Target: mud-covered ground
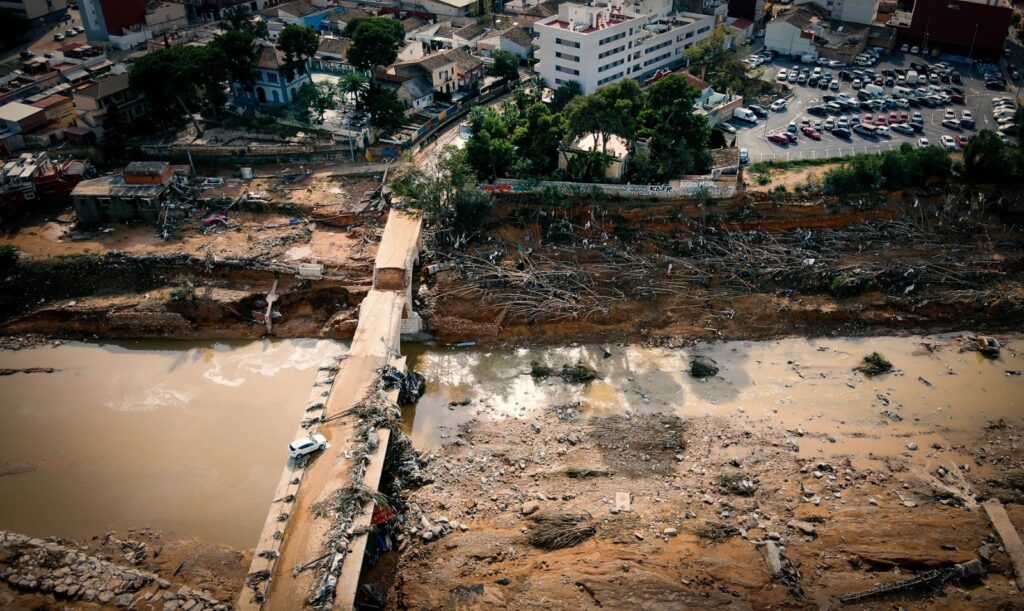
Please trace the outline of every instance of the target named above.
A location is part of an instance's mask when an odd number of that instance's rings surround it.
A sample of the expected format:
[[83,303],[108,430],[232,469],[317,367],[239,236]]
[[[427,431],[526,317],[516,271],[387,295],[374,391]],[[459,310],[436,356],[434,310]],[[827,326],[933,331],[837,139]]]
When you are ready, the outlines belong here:
[[[989,406],[977,408],[976,418],[966,417],[951,397],[920,402],[908,401],[939,378],[919,366],[930,363],[952,375],[976,376],[960,340],[924,341],[915,357],[901,356],[900,372],[868,379],[848,369],[802,362],[796,381],[809,380],[789,395],[793,380],[756,378],[757,392],[772,401],[743,407],[715,398],[710,408],[669,406],[653,412],[641,408],[611,415],[586,400],[557,405],[532,402],[520,418],[473,418],[442,435],[442,446],[432,453],[428,473],[436,480],[409,495],[411,509],[399,559],[377,567],[368,578],[386,597],[386,608],[417,609],[502,608],[537,609],[839,608],[839,597],[980,558],[987,571],[984,577],[867,600],[858,608],[953,609],[1018,609],[1024,607],[1010,564],[979,502],[999,497],[1019,530],[1024,526],[1024,420],[1015,409],[1010,417],[985,420]],[[541,548],[542,516],[577,515],[584,540],[560,549]],[[993,376],[992,400],[1002,401],[1020,392],[1017,373],[1004,374],[1002,362]],[[466,390],[469,401],[453,401],[452,410],[477,410],[484,401]],[[643,386],[638,373],[636,394],[656,404],[665,397]],[[781,551],[781,571],[774,576],[766,555],[772,546]],[[875,399],[828,399],[861,391]],[[832,360],[828,340],[822,340],[822,362]],[[729,384],[728,376],[707,380],[708,386]]]

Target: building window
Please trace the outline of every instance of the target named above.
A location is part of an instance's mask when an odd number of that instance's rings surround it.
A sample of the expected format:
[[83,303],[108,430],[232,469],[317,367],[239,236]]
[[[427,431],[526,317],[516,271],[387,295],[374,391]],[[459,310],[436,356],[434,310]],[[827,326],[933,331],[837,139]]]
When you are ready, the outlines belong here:
[[616,80],[622,77],[624,73],[620,72],[605,78],[598,81],[598,87],[608,83]]
[[581,73],[578,70],[562,66],[556,64],[555,69],[557,71],[577,76]]
[[266,77],[267,82],[272,83],[277,83],[278,81],[278,77],[277,73],[270,72],[266,74],[267,79]]
[[615,35],[604,38],[599,41],[599,46],[602,46],[606,44],[626,37],[626,32],[621,32]]
[[709,31],[711,29],[710,26],[705,26],[705,27],[698,29],[697,33],[700,34],[702,34]]
[[623,64],[625,63],[625,59],[620,59],[603,66],[599,67],[598,72],[604,72],[608,70]]
[[644,50],[644,54],[649,54],[653,52],[661,49],[672,44],[673,40],[667,40],[654,46],[649,47]]
[[650,59],[644,62],[645,67],[662,61],[671,57],[673,53],[669,52]]
[[603,52],[599,54],[599,58],[604,58],[622,51],[625,50],[625,46],[620,46],[613,49]]
[[575,41],[571,41],[556,37],[556,43],[561,45],[576,48],[580,48],[580,43]]
[[580,60],[579,56],[564,53],[560,52],[556,52],[556,57],[562,59],[571,60],[569,61],[579,62]]

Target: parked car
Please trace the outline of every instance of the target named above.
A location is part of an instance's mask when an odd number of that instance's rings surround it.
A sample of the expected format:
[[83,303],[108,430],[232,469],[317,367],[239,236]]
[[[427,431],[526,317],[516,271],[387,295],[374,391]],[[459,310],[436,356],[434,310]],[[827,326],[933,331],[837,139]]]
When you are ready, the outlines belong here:
[[916,46],[911,47],[910,52],[911,54],[918,55],[920,51],[919,47],[915,45]]
[[791,121],[787,126],[786,130],[791,133],[795,133],[798,131],[798,127],[796,123],[796,122]]
[[955,142],[958,147],[962,148],[966,147],[970,140],[970,135],[957,135],[955,138]]
[[928,139],[924,137],[922,137],[918,139],[918,146],[922,148],[930,146],[930,143]]
[[768,111],[762,107],[755,105],[751,105],[746,107],[753,112],[757,116],[763,118],[768,116]]
[[786,109],[788,105],[788,100],[780,98],[776,100],[769,106],[772,111],[780,112]]
[[941,122],[941,125],[949,129],[957,131],[961,131],[961,126],[960,122],[954,119],[946,119]]
[[821,134],[816,130],[812,127],[803,127],[802,131],[804,135],[814,140],[821,140]]
[[734,126],[727,122],[723,122],[715,126],[717,128],[727,133],[736,134],[738,130]]
[[779,133],[774,133],[768,136],[769,141],[778,145],[782,146],[789,145],[790,139]]
[[902,46],[901,44],[900,51],[904,53],[910,52],[909,51],[909,45],[907,44],[903,44]]
[[849,139],[851,135],[850,129],[841,127],[836,127],[832,133],[835,137],[845,139]]
[[912,135],[916,133],[913,127],[908,124],[894,124],[891,129],[896,132],[906,135]]
[[749,152],[747,148],[740,148],[739,154],[740,164],[747,164],[749,161]]
[[955,142],[954,138],[948,135],[943,135],[939,138],[942,145],[946,150],[953,151],[957,150],[956,142]]
[[317,433],[297,439],[288,445],[289,456],[296,458],[304,456],[323,449],[327,447],[327,439],[321,434]]
[[29,50],[24,50],[19,53],[20,58],[25,59],[30,59],[35,56],[35,53]]

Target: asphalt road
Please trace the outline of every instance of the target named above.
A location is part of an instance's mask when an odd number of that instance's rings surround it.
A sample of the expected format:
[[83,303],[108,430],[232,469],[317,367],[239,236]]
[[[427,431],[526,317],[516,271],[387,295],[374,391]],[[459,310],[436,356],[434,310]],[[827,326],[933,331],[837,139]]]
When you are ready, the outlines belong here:
[[[751,163],[773,160],[813,159],[848,156],[860,153],[878,153],[897,148],[904,142],[916,145],[920,137],[926,137],[931,144],[939,145],[941,135],[975,134],[981,129],[997,127],[993,119],[991,100],[996,97],[1013,97],[1020,83],[1010,82],[1010,91],[993,91],[986,89],[978,71],[965,65],[953,65],[960,71],[966,96],[966,104],[951,104],[943,108],[923,108],[897,109],[897,112],[920,112],[925,120],[925,128],[922,134],[906,135],[895,132],[888,138],[866,138],[854,132],[849,140],[837,138],[827,131],[823,131],[821,141],[816,141],[798,132],[798,143],[787,146],[780,146],[767,141],[767,135],[784,130],[791,121],[799,123],[802,118],[824,121],[826,117],[809,115],[806,109],[817,104],[823,95],[844,92],[856,98],[856,92],[848,82],[841,82],[840,92],[826,91],[801,85],[793,84],[796,94],[785,111],[771,113],[767,119],[761,119],[754,127],[739,121],[731,122],[738,129],[737,146],[748,148]],[[952,130],[941,125],[946,108],[953,110],[959,120],[962,110],[969,110],[974,116],[977,126],[974,130]],[[911,62],[930,64],[939,61],[897,52],[883,59],[874,69],[878,71],[899,67],[908,68]],[[774,80],[780,68],[790,69],[794,66],[814,68],[789,58],[763,65],[766,70],[764,78]],[[843,114],[863,116],[871,111],[862,111]],[[839,70],[831,69],[834,76]],[[892,110],[886,108],[885,115]]]

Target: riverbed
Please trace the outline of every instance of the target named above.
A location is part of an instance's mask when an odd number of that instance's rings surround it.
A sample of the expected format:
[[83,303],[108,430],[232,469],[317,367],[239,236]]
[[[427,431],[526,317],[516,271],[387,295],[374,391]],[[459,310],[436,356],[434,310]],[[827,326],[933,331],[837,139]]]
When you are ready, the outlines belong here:
[[[843,454],[896,454],[911,438],[922,447],[937,441],[954,445],[969,441],[986,422],[1020,418],[1024,401],[1024,358],[1017,349],[1023,344],[1018,336],[1000,336],[1004,346],[998,358],[989,358],[971,349],[971,332],[927,336],[848,338],[799,338],[702,344],[686,349],[653,348],[639,345],[573,346],[499,350],[472,348],[413,347],[409,364],[428,380],[426,395],[406,414],[407,430],[418,448],[436,449],[469,419],[485,417],[524,417],[561,405],[588,415],[669,412],[684,418],[709,415],[723,416],[797,437],[804,456]],[[536,379],[529,373],[533,361],[557,370],[580,362],[596,370],[599,379],[581,385],[567,384],[558,376]],[[871,378],[852,370],[873,350],[885,355],[894,365],[894,372]],[[716,376],[701,381],[688,375],[689,360],[698,354],[715,360],[721,370]]]
[[343,343],[318,340],[198,343],[149,341],[109,343],[77,343],[0,353],[0,368],[56,368],[54,373],[17,373],[0,379],[0,528],[37,536],[86,538],[110,531],[142,526],[247,550],[256,542],[291,441],[319,366],[345,349]]
[[[294,434],[318,367],[346,349],[340,342],[310,340],[226,343],[147,342],[75,343],[0,353],[0,368],[55,367],[54,373],[18,373],[0,378],[0,528],[34,535],[86,538],[111,530],[148,527],[246,550],[255,544],[285,457],[284,448]],[[1024,400],[1024,377],[1012,374],[1024,368],[1020,336],[999,336],[1005,347],[996,360],[967,349],[969,333],[930,336],[797,339],[757,342],[721,342],[680,349],[624,345],[543,347],[502,350],[405,344],[411,367],[425,375],[428,389],[417,405],[405,407],[404,425],[418,449],[436,449],[456,434],[458,426],[473,419],[528,418],[559,406],[585,416],[666,412],[682,417],[721,416],[754,430],[768,429],[799,446],[800,456],[892,456],[904,451],[907,444],[953,446],[970,442],[986,424],[1004,418],[1017,423]],[[569,384],[556,376],[537,380],[528,373],[533,360],[556,369],[581,362],[597,371],[598,379],[582,385]],[[884,354],[896,367],[892,373],[870,379],[852,369],[871,350]],[[687,374],[689,359],[698,354],[713,359],[721,369],[716,377],[698,381]]]

